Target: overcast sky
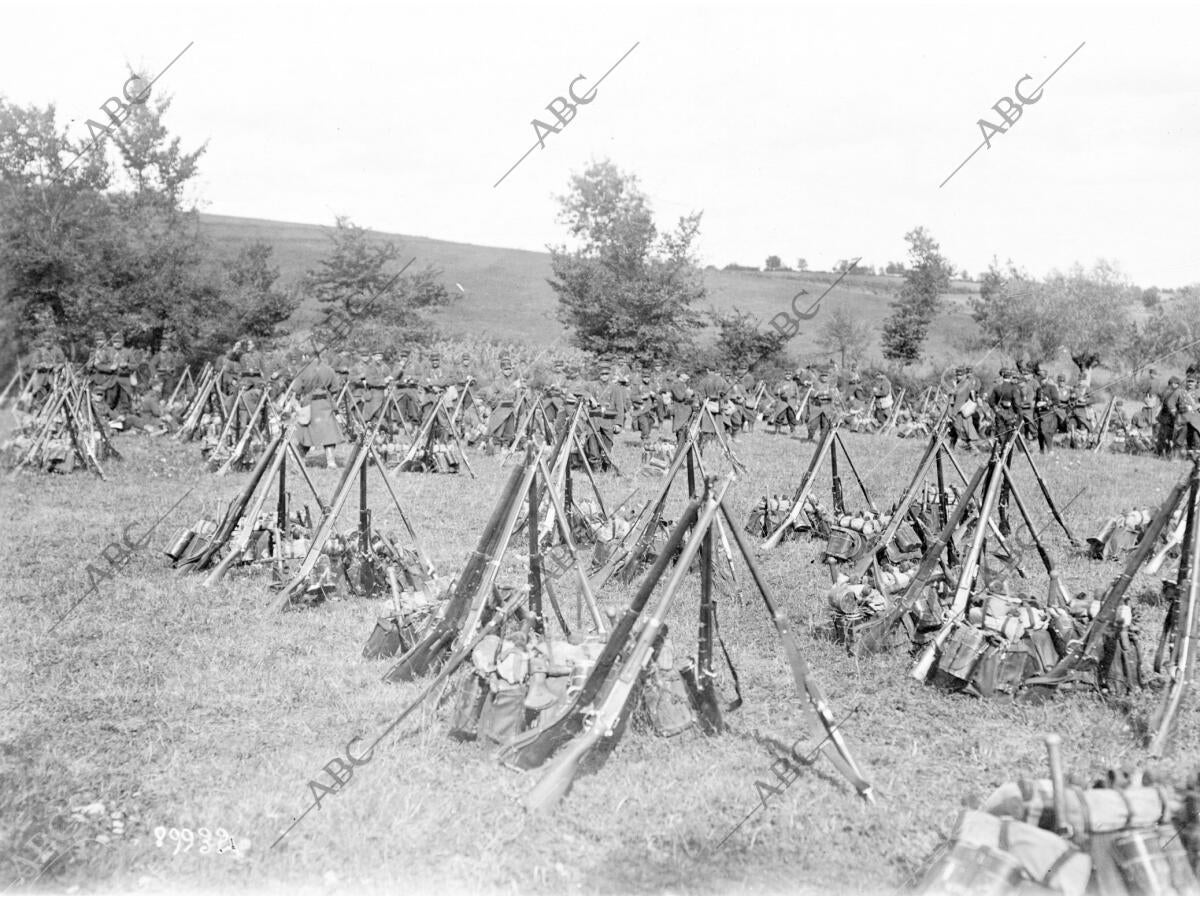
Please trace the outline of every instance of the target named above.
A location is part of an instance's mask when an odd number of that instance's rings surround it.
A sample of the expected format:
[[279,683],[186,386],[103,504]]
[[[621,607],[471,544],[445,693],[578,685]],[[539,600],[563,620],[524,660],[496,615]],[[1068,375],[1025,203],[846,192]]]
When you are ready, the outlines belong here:
[[[698,249],[703,263],[761,265],[770,253],[820,269],[856,255],[875,265],[905,258],[904,233],[919,223],[931,231],[952,263],[977,274],[993,256],[1013,260],[1034,275],[1103,257],[1115,260],[1136,283],[1169,287],[1200,281],[1197,223],[1200,194],[1200,56],[1194,47],[1200,16],[1196,4],[1000,3],[748,3],[704,4],[340,3],[4,3],[0,43],[0,91],[16,104],[53,104],[77,136],[110,95],[120,95],[128,65],[154,75],[190,42],[195,43],[153,89],[175,98],[165,124],[190,147],[208,141],[195,194],[203,212],[323,224],[344,213],[361,225],[397,233],[536,250],[565,240],[554,198],[590,160],[606,158],[639,176],[663,228],[693,209],[704,212]],[[572,121],[530,154],[497,188],[493,185],[536,140],[532,119],[557,124],[545,107],[576,79],[579,96],[636,44]],[[1083,43],[1007,133],[996,135],[942,188],[941,183],[982,140],[978,119],[1004,124],[991,107],[1025,75],[1025,96]]]

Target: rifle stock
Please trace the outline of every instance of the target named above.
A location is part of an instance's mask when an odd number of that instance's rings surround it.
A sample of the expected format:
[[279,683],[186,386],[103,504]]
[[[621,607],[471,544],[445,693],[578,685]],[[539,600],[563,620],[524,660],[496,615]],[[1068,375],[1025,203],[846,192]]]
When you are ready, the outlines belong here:
[[554,722],[534,732],[520,735],[501,750],[501,758],[508,764],[527,770],[540,766],[560,747],[584,729],[587,710],[600,692],[625,649],[627,641],[653,590],[670,564],[676,549],[682,545],[684,537],[696,522],[700,504],[693,499],[679,518],[662,551],[651,566],[621,619],[608,637],[605,647],[572,705]]
[[714,493],[709,486],[695,526],[663,591],[640,632],[633,648],[623,662],[619,671],[598,703],[590,727],[566,746],[547,764],[542,779],[526,797],[525,808],[532,813],[546,812],[568,792],[576,774],[590,752],[619,723],[632,692],[649,658],[653,643],[660,633],[669,607],[711,525],[721,499],[733,478],[729,475]]
[[816,683],[795,639],[786,616],[776,605],[744,538],[737,528],[727,504],[721,499],[721,511],[764,602],[785,650],[798,694],[807,700],[808,717],[824,731],[828,739],[821,744],[821,749],[836,768],[868,802],[874,802],[871,785],[859,769],[843,739],[824,695]]

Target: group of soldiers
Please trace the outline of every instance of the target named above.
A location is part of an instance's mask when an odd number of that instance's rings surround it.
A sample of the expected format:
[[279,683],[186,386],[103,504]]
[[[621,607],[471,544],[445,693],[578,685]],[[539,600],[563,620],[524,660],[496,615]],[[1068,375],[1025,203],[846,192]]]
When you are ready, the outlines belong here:
[[956,368],[948,402],[951,419],[951,443],[970,451],[991,436],[1019,429],[1028,441],[1036,440],[1040,453],[1053,452],[1056,437],[1066,434],[1066,445],[1073,449],[1093,448],[1105,429],[1119,436],[1126,453],[1152,452],[1163,458],[1200,448],[1200,384],[1195,366],[1189,369],[1185,379],[1171,377],[1160,391],[1149,391],[1136,412],[1129,413],[1122,398],[1116,398],[1106,422],[1097,419],[1097,403],[1086,374],[1074,385],[1068,385],[1064,374],[1054,377],[1038,366],[1001,369],[999,377],[985,394],[978,377],[967,365]]
[[[309,446],[330,448],[344,438],[332,411],[338,398],[349,400],[368,423],[378,415],[390,390],[396,398],[392,414],[419,425],[441,394],[452,404],[468,388],[477,422],[472,438],[507,442],[513,439],[522,397],[538,394],[551,420],[574,402],[585,402],[604,442],[629,428],[648,446],[658,430],[681,441],[694,415],[701,412],[700,437],[703,442],[719,431],[734,439],[762,420],[774,435],[802,430],[811,442],[833,423],[858,431],[892,430],[901,437],[925,434],[948,405],[952,445],[971,451],[1004,430],[1017,428],[1045,454],[1053,449],[1060,434],[1071,449],[1093,446],[1102,425],[1122,437],[1124,450],[1165,455],[1200,448],[1200,391],[1196,366],[1152,392],[1132,414],[1118,398],[1107,422],[1099,422],[1087,372],[1073,385],[1035,365],[1005,368],[987,390],[969,365],[953,369],[945,392],[933,389],[899,404],[887,374],[826,366],[804,368],[770,387],[742,365],[723,372],[711,365],[696,377],[656,362],[644,366],[622,359],[600,359],[592,373],[562,358],[524,367],[511,353],[500,354],[498,372],[466,353],[445,360],[440,352],[417,347],[347,352],[260,349],[253,339],[244,339],[212,363],[223,396],[241,395],[238,415],[251,416],[264,390],[274,399],[290,394],[310,411],[310,422],[300,429]],[[186,369],[176,336],[168,331],[157,354],[127,347],[122,333],[98,333],[82,372],[111,416],[123,425],[176,424],[190,397],[176,389]],[[69,364],[60,346],[44,333],[25,362],[31,377],[26,391],[35,404],[52,389],[58,371]]]

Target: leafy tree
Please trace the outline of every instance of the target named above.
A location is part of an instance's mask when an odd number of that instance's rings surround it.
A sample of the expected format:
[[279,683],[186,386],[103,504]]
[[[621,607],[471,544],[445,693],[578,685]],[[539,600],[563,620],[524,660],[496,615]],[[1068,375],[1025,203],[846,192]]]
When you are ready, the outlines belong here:
[[767,257],[765,267],[767,271],[779,270],[782,266],[781,258],[777,255],[772,255]]
[[287,319],[299,304],[299,297],[292,293],[277,291],[273,286],[279,276],[279,269],[269,264],[273,249],[267,242],[255,241],[241,249],[234,259],[223,264],[228,285],[225,293],[233,307],[237,321],[236,334],[261,338],[275,337],[277,324]]
[[939,295],[948,290],[951,266],[941,253],[938,243],[920,225],[904,236],[909,245],[909,266],[897,299],[891,303],[893,313],[884,324],[882,331],[883,355],[888,359],[910,363],[918,360],[927,335],[928,327],[939,309]]
[[808,261],[804,258],[798,258],[797,268],[801,271],[807,271],[809,266]]
[[[360,336],[371,332],[369,340],[375,344],[430,338],[434,330],[432,324],[420,314],[422,310],[448,304],[452,296],[440,281],[442,271],[429,265],[415,273],[406,273],[398,278],[387,270],[401,257],[401,250],[393,241],[372,241],[368,229],[355,225],[347,216],[336,216],[334,229],[326,233],[333,245],[331,252],[306,273],[302,287],[329,313],[337,310],[358,321]],[[327,328],[317,327],[318,339],[328,339]],[[370,323],[370,329],[363,329],[361,325]]]
[[717,354],[714,361],[720,368],[728,370],[742,363],[755,369],[765,366],[787,366],[788,359],[784,351],[788,339],[775,330],[760,331],[755,317],[735,307],[731,313],[714,310],[710,313],[711,320],[717,326],[719,335],[716,345]]
[[579,348],[598,354],[618,354],[644,360],[658,356],[669,361],[685,354],[704,318],[692,308],[706,293],[692,250],[702,216],[697,213],[679,219],[675,232],[660,234],[654,223],[650,207],[634,175],[621,172],[608,160],[593,164],[581,175],[572,175],[568,194],[558,197],[560,212],[558,219],[581,244],[571,252],[563,246],[550,247],[553,278],[547,280],[559,297],[558,319],[572,331],[571,341]]
[[826,352],[839,354],[841,367],[846,367],[846,357],[861,357],[865,352],[871,340],[872,328],[866,323],[861,321],[850,313],[843,306],[838,306],[822,325],[817,334],[818,345]]
[[1161,293],[1157,287],[1152,286],[1142,291],[1140,299],[1144,306],[1149,309],[1153,309],[1161,304]]

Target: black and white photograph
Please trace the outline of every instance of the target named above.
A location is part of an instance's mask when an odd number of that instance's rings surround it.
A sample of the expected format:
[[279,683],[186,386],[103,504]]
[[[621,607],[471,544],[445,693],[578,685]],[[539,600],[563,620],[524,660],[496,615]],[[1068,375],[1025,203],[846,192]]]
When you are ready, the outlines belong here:
[[0,5],[0,887],[5,896],[1200,895],[1200,60],[1195,3],[1152,2],[544,2],[13,0]]

